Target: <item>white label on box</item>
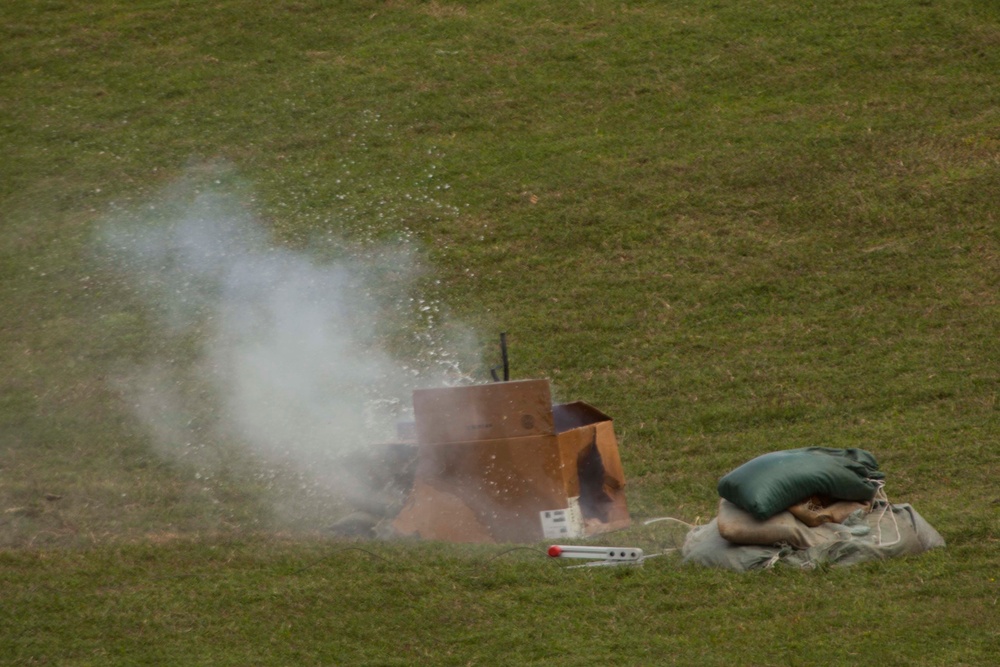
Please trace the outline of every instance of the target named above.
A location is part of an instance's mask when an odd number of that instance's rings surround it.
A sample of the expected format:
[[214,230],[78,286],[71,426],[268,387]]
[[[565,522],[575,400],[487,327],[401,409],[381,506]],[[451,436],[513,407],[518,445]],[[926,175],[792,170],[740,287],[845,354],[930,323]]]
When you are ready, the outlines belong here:
[[584,525],[578,497],[569,498],[569,507],[562,509],[545,510],[540,512],[540,517],[544,538],[573,538],[582,537],[584,532]]

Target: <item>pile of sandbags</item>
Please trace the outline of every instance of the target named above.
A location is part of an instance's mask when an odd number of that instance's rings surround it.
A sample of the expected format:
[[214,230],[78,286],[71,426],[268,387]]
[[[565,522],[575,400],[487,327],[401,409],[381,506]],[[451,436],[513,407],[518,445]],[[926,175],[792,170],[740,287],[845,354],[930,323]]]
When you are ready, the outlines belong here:
[[908,505],[891,505],[882,492],[885,476],[879,469],[874,455],[865,450],[813,447],[768,453],[751,460],[725,475],[718,484],[720,498],[719,515],[707,525],[698,527],[689,533],[682,551],[686,561],[739,570],[768,567],[780,561],[808,568],[821,562],[845,564],[866,560],[921,552],[945,544],[940,535]]

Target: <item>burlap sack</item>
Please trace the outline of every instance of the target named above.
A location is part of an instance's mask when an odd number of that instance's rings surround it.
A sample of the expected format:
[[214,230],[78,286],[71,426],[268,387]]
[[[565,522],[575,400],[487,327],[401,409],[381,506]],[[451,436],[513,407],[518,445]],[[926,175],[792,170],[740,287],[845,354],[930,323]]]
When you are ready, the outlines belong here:
[[852,514],[859,509],[868,510],[871,506],[870,502],[850,501],[841,501],[827,502],[815,497],[792,506],[787,509],[794,517],[809,527],[817,527],[826,523],[842,523]]
[[723,498],[720,502],[717,524],[720,535],[729,542],[738,545],[771,545],[786,544],[799,549],[807,549],[839,538],[844,529],[837,523],[828,523],[815,527],[810,527],[800,521],[789,511],[781,512],[763,521],[755,519],[752,515]]

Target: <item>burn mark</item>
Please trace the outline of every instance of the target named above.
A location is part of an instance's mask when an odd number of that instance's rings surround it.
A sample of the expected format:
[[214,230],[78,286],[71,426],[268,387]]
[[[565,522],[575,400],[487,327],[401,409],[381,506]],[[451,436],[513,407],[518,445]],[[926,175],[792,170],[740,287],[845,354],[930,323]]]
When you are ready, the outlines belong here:
[[601,455],[597,445],[597,435],[594,429],[592,442],[579,453],[577,460],[577,465],[580,487],[580,494],[579,499],[581,511],[585,519],[590,518],[595,518],[602,522],[608,522],[608,510],[612,502],[611,498],[604,490],[605,469]]

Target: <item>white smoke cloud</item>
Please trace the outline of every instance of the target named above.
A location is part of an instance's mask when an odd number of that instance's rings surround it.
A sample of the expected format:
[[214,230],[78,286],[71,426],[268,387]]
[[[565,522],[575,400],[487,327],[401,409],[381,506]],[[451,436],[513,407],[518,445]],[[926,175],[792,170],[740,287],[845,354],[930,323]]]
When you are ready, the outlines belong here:
[[[128,276],[147,305],[159,334],[157,355],[130,371],[123,386],[161,455],[190,463],[206,476],[227,465],[231,452],[244,452],[266,465],[294,472],[307,488],[359,498],[369,491],[362,476],[342,466],[343,454],[396,438],[396,423],[407,416],[412,388],[462,382],[461,366],[474,358],[472,337],[459,327],[443,329],[437,315],[440,305],[416,293],[422,271],[413,241],[356,246],[337,241],[336,258],[328,259],[274,244],[249,207],[253,195],[226,169],[196,169],[142,206],[117,214],[102,228],[102,255]],[[406,349],[413,357],[400,361],[391,349]]]

